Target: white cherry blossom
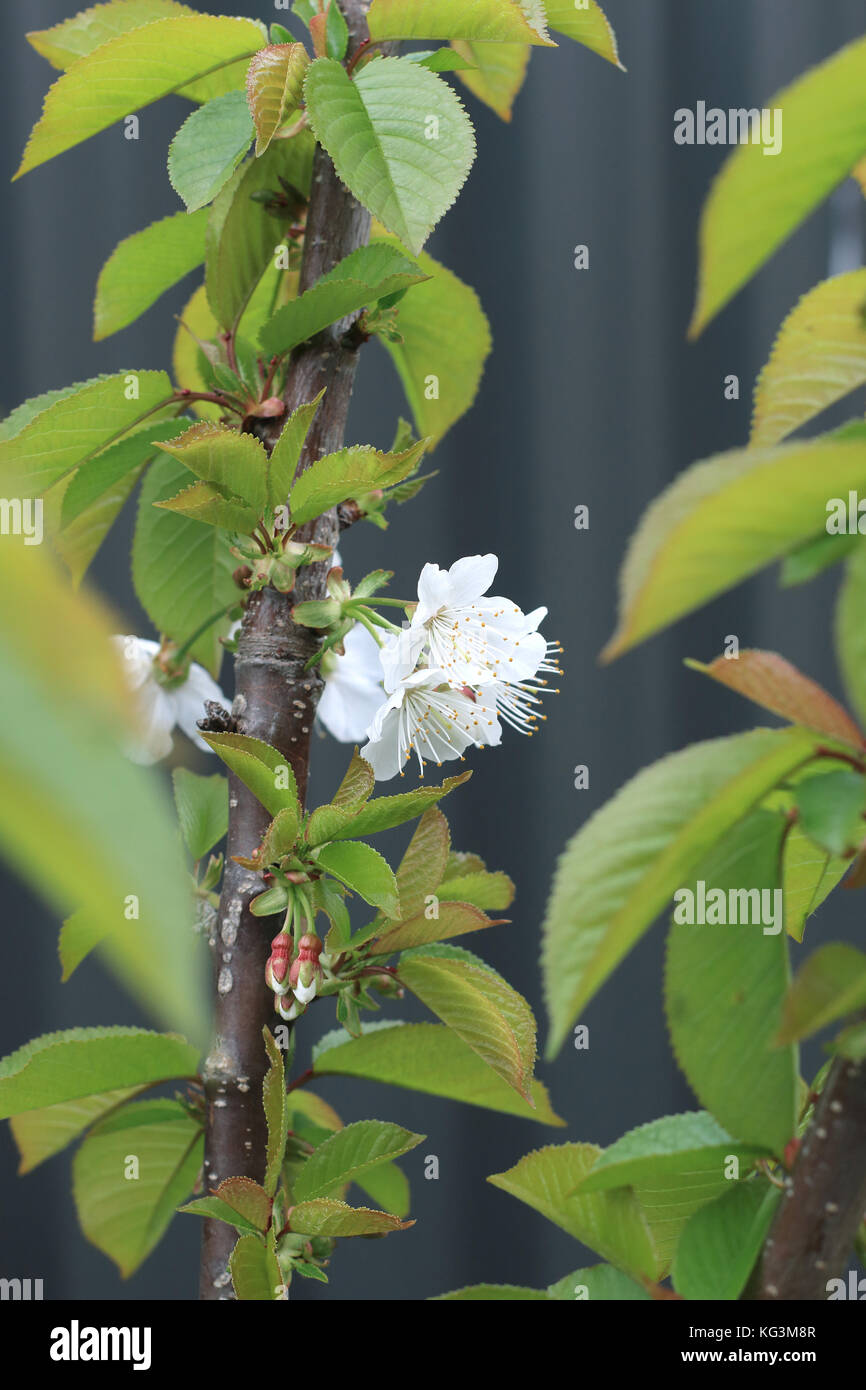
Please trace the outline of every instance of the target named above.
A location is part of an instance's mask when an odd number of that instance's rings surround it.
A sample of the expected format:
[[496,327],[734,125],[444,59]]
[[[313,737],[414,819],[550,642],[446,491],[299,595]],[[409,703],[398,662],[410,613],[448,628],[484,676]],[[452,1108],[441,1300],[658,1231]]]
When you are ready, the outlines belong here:
[[122,657],[124,675],[140,715],[140,733],[127,747],[127,755],[132,761],[142,764],[152,764],[166,757],[173,748],[173,730],[178,726],[196,746],[207,752],[212,751],[200,736],[196,723],[205,713],[205,701],[214,701],[227,706],[226,697],[206,670],[196,663],[190,663],[187,679],[176,685],[166,685],[161,682],[155,660],[161,649],[157,642],[132,636],[115,636],[112,640]]
[[451,688],[444,670],[433,668],[421,668],[399,682],[376,714],[368,730],[368,741],[360,753],[372,766],[378,780],[388,780],[398,774],[403,775],[403,765],[414,753],[422,776],[425,760],[439,764],[462,756],[469,746],[496,746],[501,741],[501,729],[495,708],[484,697],[484,692]]
[[380,650],[373,635],[359,622],[344,639],[345,654],[341,656],[333,652],[326,653],[321,662],[321,673],[325,681],[325,686],[316,715],[324,727],[338,741],[357,744],[365,737],[367,729],[383,701],[382,667],[380,661]]

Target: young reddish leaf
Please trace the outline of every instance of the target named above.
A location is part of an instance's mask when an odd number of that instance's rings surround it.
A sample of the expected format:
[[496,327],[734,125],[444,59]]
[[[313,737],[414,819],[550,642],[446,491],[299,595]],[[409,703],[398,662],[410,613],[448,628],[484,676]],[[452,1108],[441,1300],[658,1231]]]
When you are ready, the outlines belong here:
[[255,1181],[246,1177],[234,1177],[223,1180],[212,1194],[242,1216],[259,1230],[263,1232],[267,1229],[270,1219],[272,1201],[265,1190]]
[[290,1212],[290,1229],[294,1232],[311,1236],[344,1237],[380,1235],[414,1226],[414,1221],[404,1221],[392,1214],[363,1207],[355,1208],[335,1199],[319,1198],[295,1205]]
[[309,62],[307,51],[301,42],[266,46],[254,56],[250,64],[247,81],[247,99],[257,135],[255,155],[260,156],[268,146],[290,114],[301,106],[303,95],[303,82]]
[[829,693],[776,653],[754,649],[745,649],[734,660],[721,656],[708,665],[692,660],[685,662],[688,666],[707,675],[789,722],[807,727],[860,749],[866,744],[866,740],[851,717]]
[[437,918],[429,918],[422,911],[390,927],[375,943],[374,954],[378,956],[387,956],[395,952],[448,939],[489,927],[505,924],[506,919],[489,919],[482,910],[466,902],[442,902],[439,906]]

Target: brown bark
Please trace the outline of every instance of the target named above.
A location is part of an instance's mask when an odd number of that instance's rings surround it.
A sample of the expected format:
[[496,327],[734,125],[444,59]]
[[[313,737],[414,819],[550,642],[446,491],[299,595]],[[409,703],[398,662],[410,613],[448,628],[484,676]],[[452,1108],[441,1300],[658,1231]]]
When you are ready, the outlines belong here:
[[[217,929],[214,1042],[203,1071],[208,1102],[204,1178],[208,1192],[226,1177],[241,1175],[263,1180],[267,1134],[262,1104],[262,1081],[268,1066],[261,1030],[274,1022],[273,1000],[264,983],[264,972],[278,918],[256,919],[248,911],[249,900],[263,889],[261,880],[231,861],[234,854],[247,856],[259,843],[270,818],[237,778],[230,777],[230,816],[226,870]],[[328,563],[301,569],[294,594],[284,596],[270,589],[254,595],[248,606],[238,644],[234,714],[237,731],[264,740],[280,750],[294,770],[301,798],[306,795],[311,732],[322,685],[318,675],[303,668],[317,647],[314,633],[292,623],[292,604],[323,596]],[[295,351],[284,394],[289,412],[327,390],[298,465],[301,472],[317,458],[342,447],[357,362],[357,348],[346,335],[350,319],[329,329]],[[370,218],[339,181],[329,157],[319,148],[315,161],[300,286],[304,291],[337,262],[369,240]],[[208,1220],[204,1226],[199,1297],[207,1301],[233,1297],[225,1266],[237,1235],[227,1224]],[[366,0],[339,0],[350,29],[349,58],[367,37]],[[340,528],[335,509],[305,529],[307,538],[334,545]],[[272,448],[280,432],[281,420],[264,443]]]
[[843,1275],[866,1208],[866,1065],[838,1058],[833,1065],[787,1184],[784,1196],[765,1246],[750,1298],[759,1301],[827,1301],[827,1280]]

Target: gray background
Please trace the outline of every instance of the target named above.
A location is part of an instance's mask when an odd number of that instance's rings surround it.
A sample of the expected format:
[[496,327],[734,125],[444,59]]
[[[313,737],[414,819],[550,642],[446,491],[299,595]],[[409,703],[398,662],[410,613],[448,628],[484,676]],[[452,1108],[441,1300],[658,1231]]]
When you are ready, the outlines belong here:
[[[466,190],[429,249],[478,289],[493,324],[495,351],[476,407],[435,456],[440,476],[386,534],[360,526],[346,538],[343,557],[352,576],[382,563],[397,571],[392,592],[409,594],[421,562],[492,550],[501,556],[500,587],[527,608],[549,605],[548,629],[565,643],[567,677],[542,735],[485,756],[474,779],[447,807],[456,847],[475,850],[518,880],[512,926],[488,934],[482,950],[540,1009],[539,928],[555,855],[575,829],[637,769],[676,747],[758,723],[745,703],[682,669],[685,655],[711,659],[731,632],[744,644],[774,647],[840,694],[829,633],[835,574],[805,589],[780,592],[772,574],[748,584],[603,671],[595,659],[613,625],[617,570],[625,543],[645,505],[687,464],[747,439],[751,387],[781,320],[798,296],[827,272],[859,262],[861,205],[843,190],[795,236],[694,347],[684,341],[694,293],[697,213],[722,151],[674,146],[673,113],[679,106],[761,104],[784,83],[866,29],[863,0],[606,0],[629,71],[627,77],[574,44],[536,54],[510,129],[473,101],[480,155]],[[692,1103],[669,1055],[660,1001],[662,929],[654,928],[586,1012],[592,1046],[538,1068],[569,1128],[561,1132],[395,1089],[334,1082],[320,1088],[348,1120],[377,1114],[430,1136],[407,1161],[417,1227],[388,1241],[344,1243],[332,1265],[330,1291],[301,1281],[293,1297],[414,1299],[479,1280],[545,1285],[581,1263],[582,1254],[565,1235],[484,1182],[533,1147],[567,1138],[609,1143],[626,1129]],[[6,189],[0,229],[3,318],[0,402],[4,412],[29,395],[103,371],[167,365],[176,314],[195,284],[192,280],[124,332],[96,347],[89,338],[92,292],[100,266],[120,239],[179,206],[164,173],[165,149],[187,108],[173,99],[142,112],[138,144],[114,128]],[[68,1154],[17,1182],[13,1146],[6,1126],[0,1138],[0,1275],[45,1278],[47,1297],[185,1299],[195,1296],[198,1222],[179,1217],[159,1249],[126,1285],[80,1234],[70,1200]],[[78,1025],[148,1022],[93,961],[61,988],[55,958],[56,923],[18,879],[2,885],[6,924],[0,1046],[4,1054],[38,1033]],[[22,38],[75,12],[67,0],[6,0],[0,14],[2,165],[9,178],[53,73]],[[374,346],[365,356],[350,430],[358,441],[389,445],[402,398],[384,353]],[[125,630],[151,635],[128,579],[129,510],[95,565],[95,578],[122,615]],[[313,796],[328,797],[346,760],[343,748],[324,741],[316,750]],[[860,901],[842,896],[823,913],[820,931],[862,932]],[[231,12],[285,20],[266,1],[232,0]],[[575,533],[571,518],[577,503],[591,506],[591,530]],[[573,270],[573,247],[590,245],[590,272]],[[590,764],[590,791],[573,790],[573,767]],[[743,398],[725,402],[722,381],[739,374]],[[423,1156],[440,1157],[439,1182],[422,1179]]]

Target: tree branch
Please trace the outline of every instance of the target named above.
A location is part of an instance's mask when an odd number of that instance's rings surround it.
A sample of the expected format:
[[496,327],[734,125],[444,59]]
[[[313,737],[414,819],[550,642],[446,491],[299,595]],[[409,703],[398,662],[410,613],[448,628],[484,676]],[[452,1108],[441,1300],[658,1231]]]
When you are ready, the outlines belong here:
[[[229,776],[230,810],[227,858],[218,925],[214,1041],[204,1069],[207,1115],[204,1177],[208,1192],[228,1176],[245,1176],[263,1180],[267,1135],[262,1103],[262,1082],[268,1065],[261,1030],[273,1022],[273,1000],[263,980],[273,929],[249,913],[249,899],[262,889],[261,879],[232,862],[232,855],[248,856],[259,843],[270,817],[236,777]],[[319,675],[303,668],[318,646],[314,632],[291,622],[292,604],[324,596],[329,563],[302,568],[293,594],[283,595],[269,589],[251,596],[238,642],[234,714],[237,731],[264,740],[277,747],[293,768],[302,800],[306,796],[311,733],[322,685]],[[295,350],[284,395],[289,412],[314,398],[324,387],[326,393],[302,454],[299,473],[322,455],[342,448],[358,353],[341,341],[352,320],[344,320]],[[337,262],[369,241],[370,218],[339,181],[329,157],[319,148],[315,160],[300,285],[303,292]],[[233,1297],[225,1266],[237,1236],[224,1222],[204,1221],[200,1287],[203,1301]],[[350,31],[349,61],[367,37],[367,0],[339,0]],[[335,545],[340,529],[335,509],[303,530],[307,538]],[[268,421],[259,436],[270,450],[276,442],[283,421]]]
[[800,1150],[764,1250],[750,1299],[761,1301],[826,1301],[828,1279],[842,1275],[851,1255],[857,1230],[866,1213],[866,1065],[838,1058],[833,1065]]

